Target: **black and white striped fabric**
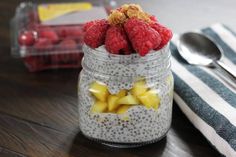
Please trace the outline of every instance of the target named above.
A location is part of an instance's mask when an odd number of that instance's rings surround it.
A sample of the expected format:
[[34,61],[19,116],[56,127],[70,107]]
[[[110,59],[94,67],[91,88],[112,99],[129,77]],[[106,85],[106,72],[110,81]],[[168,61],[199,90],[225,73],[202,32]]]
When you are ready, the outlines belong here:
[[[227,157],[236,157],[236,91],[218,77],[212,69],[187,64],[179,55],[176,47],[177,35],[175,35],[170,46],[172,54],[172,70],[174,74],[175,82],[175,86],[174,99],[183,112],[193,124],[208,140],[220,153]],[[206,28],[199,30],[204,34],[210,37],[218,44],[222,47],[225,57],[224,62],[236,70],[236,33],[227,27],[221,24],[216,24]]]

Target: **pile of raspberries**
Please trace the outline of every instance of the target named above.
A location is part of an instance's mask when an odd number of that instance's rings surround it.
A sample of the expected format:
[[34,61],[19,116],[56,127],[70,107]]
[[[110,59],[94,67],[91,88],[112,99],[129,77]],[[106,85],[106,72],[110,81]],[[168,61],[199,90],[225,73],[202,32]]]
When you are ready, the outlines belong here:
[[110,53],[115,54],[124,55],[128,55],[132,53],[139,53],[140,56],[144,56],[152,50],[159,50],[165,46],[169,42],[172,37],[172,33],[170,29],[169,29],[157,22],[155,16],[150,15],[143,11],[139,5],[133,4],[126,4],[115,10],[112,10],[107,20],[105,19],[97,20],[88,22],[84,26],[85,35],[84,36],[84,40],[85,44],[92,48],[97,48],[102,45],[105,45],[106,50]]

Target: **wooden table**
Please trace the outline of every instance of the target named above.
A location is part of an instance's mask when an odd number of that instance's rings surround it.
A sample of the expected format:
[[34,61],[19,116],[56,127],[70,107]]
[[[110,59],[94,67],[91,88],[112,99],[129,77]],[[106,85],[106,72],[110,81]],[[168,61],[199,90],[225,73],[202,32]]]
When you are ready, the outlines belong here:
[[27,156],[36,157],[108,157],[112,156],[115,157],[182,157],[215,157],[220,156],[201,134],[197,131],[181,112],[178,107],[174,105],[172,126],[166,137],[159,142],[139,148],[131,149],[118,149],[112,148],[95,143],[83,137],[79,131],[78,125],[77,92],[77,79],[80,70],[62,70],[48,71],[36,73],[29,73],[19,59],[13,59],[10,55],[9,29],[8,25],[9,19],[13,16],[15,7],[20,2],[17,0],[1,0],[0,5],[0,97],[0,157],[23,157]]

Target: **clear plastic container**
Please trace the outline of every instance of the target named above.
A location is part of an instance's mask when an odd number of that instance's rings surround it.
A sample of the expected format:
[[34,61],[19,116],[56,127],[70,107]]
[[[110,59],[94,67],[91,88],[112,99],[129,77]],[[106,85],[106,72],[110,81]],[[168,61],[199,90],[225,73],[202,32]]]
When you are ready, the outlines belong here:
[[170,55],[169,44],[160,50],[151,52],[144,57],[140,57],[138,54],[124,55],[115,55],[107,53],[104,48],[92,49],[85,45],[83,46],[84,54],[84,58],[82,63],[83,69],[80,74],[78,85],[79,109],[79,125],[83,134],[90,139],[109,145],[119,147],[134,147],[152,143],[159,140],[165,136],[171,125],[172,113],[173,89],[173,77],[170,68]]
[[[68,17],[73,18],[77,17],[67,16],[63,19],[59,20],[65,24],[58,24],[54,22],[48,23],[43,23],[40,19],[38,6],[43,5],[52,5],[50,4],[36,4],[29,2],[20,4],[16,9],[15,17],[11,21],[11,41],[12,55],[15,57],[19,57],[23,59],[24,63],[28,69],[32,72],[44,70],[48,69],[67,68],[81,68],[81,60],[83,56],[82,48],[83,40],[83,23],[79,22],[74,24],[72,19],[72,23],[65,23]],[[115,1],[102,0],[90,3],[93,8],[98,7],[103,7],[105,13],[106,13],[115,6]],[[87,21],[94,20],[89,18],[91,16],[87,16]],[[69,4],[68,3],[63,3],[64,4]],[[63,4],[61,3],[57,3],[58,4]],[[95,19],[95,15],[93,18]]]

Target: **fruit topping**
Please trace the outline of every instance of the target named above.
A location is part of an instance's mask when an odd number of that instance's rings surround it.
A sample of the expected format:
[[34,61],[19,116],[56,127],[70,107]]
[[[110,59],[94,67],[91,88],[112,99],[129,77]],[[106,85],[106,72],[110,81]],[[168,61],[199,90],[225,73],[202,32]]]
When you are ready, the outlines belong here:
[[95,21],[90,21],[86,23],[83,27],[83,29],[85,32],[92,26],[98,23],[102,23],[100,22],[104,20],[93,20]]
[[125,32],[123,28],[119,26],[111,26],[107,31],[105,41],[105,46],[107,50],[111,53],[116,54],[130,54],[131,50],[130,46],[129,45],[128,39]]
[[108,24],[107,20],[99,20],[95,22],[92,26],[88,27],[87,31],[85,32],[84,41],[87,45],[93,48],[96,48],[104,44],[106,32],[108,28],[109,25]]
[[161,38],[161,42],[160,45],[154,50],[158,50],[162,48],[169,42],[173,35],[171,30],[168,28],[158,23],[153,23],[149,25],[154,29],[160,34]]
[[157,18],[153,15],[152,15],[149,17],[152,22],[157,22]]
[[151,28],[148,24],[141,20],[135,18],[131,18],[125,23],[124,27],[126,31],[134,49],[137,52],[142,56],[144,56],[150,51],[157,48],[160,44],[162,39],[161,38],[158,32]]
[[97,20],[89,22],[85,24],[84,29],[85,33],[84,40],[85,44],[86,44],[92,48],[97,48],[102,45],[105,45],[106,50],[110,53],[115,54],[124,55],[128,55],[132,53],[137,53],[141,56],[145,56],[152,50],[159,50],[169,43],[168,42],[172,39],[172,34],[171,30],[165,27],[158,23],[156,17],[145,12],[142,9],[139,5],[135,4],[125,4],[119,8],[111,11],[110,15],[109,15],[107,20]]

